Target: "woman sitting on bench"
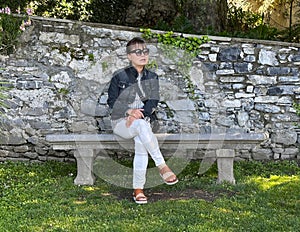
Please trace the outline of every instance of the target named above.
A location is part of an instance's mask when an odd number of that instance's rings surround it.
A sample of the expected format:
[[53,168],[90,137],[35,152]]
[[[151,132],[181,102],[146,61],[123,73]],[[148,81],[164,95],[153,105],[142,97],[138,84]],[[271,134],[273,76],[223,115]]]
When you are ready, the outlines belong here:
[[111,80],[108,92],[108,104],[111,111],[111,118],[114,133],[126,139],[134,138],[135,154],[133,164],[133,198],[136,203],[141,204],[147,203],[147,199],[143,191],[146,180],[146,172],[148,164],[148,153],[151,156],[159,170],[161,176],[166,184],[171,185],[175,184],[179,181],[176,176],[167,165],[161,153],[157,139],[152,130],[151,125],[156,119],[155,110],[159,101],[159,83],[157,74],[146,69],[145,66],[148,62],[149,50],[143,38],[135,37],[127,43],[126,50],[130,65],[115,72]]

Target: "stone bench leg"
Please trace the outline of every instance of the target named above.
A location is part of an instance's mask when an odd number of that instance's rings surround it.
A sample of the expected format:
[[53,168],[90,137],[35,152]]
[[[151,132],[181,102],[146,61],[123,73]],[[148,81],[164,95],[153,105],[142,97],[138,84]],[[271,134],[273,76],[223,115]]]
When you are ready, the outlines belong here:
[[74,153],[74,157],[76,158],[77,164],[77,175],[74,181],[74,184],[79,185],[93,185],[95,181],[95,177],[93,173],[93,164],[95,156],[95,150],[93,149],[76,149]]
[[235,151],[232,149],[220,149],[216,151],[217,160],[218,172],[218,183],[221,183],[225,181],[230,183],[235,184],[235,180],[233,170],[234,159],[235,155]]

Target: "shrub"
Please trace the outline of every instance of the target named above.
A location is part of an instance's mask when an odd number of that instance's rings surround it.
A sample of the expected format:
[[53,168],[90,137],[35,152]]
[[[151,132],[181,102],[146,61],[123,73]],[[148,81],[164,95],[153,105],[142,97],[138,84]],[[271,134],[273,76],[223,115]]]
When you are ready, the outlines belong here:
[[158,21],[157,26],[156,24],[155,29],[157,29],[167,31],[174,31],[179,32],[192,34],[196,33],[196,32],[192,24],[189,19],[182,15],[180,15],[176,17],[172,23],[167,23],[163,20],[162,19]]
[[291,28],[280,31],[280,40],[283,41],[288,42],[299,43],[300,41],[300,23],[294,24]]
[[31,6],[34,10],[36,15],[44,17],[49,17],[66,19],[77,20],[83,20],[87,21],[90,16],[90,12],[87,10],[88,4],[89,6],[92,0],[39,0],[37,1],[31,1]]
[[[0,32],[1,30],[0,39],[0,54],[7,55],[8,55],[14,52],[17,44],[19,35],[24,31],[26,26],[30,26],[31,22],[29,17],[32,13],[31,9],[27,9],[27,16],[23,16],[17,17],[14,15],[12,15],[12,11],[9,7],[5,7],[5,8],[0,9]],[[20,13],[20,10],[18,8],[17,13]]]
[[30,0],[15,1],[9,0],[1,0],[0,5],[0,9],[4,8],[8,6],[9,6],[9,7],[11,11],[11,12],[15,12],[19,9],[25,9],[25,8]]
[[250,11],[246,11],[241,8],[237,7],[233,5],[229,5],[229,8],[227,16],[227,27],[226,31],[219,33],[219,35],[235,37],[249,38],[254,39],[277,40],[277,38],[279,31],[274,27],[269,26],[268,24],[264,23],[264,14],[260,15]]
[[132,1],[122,0],[92,0],[90,5],[88,6],[88,10],[93,13],[92,14],[90,20],[92,22],[104,23],[111,24],[115,24],[124,25],[124,24],[126,17],[127,8],[130,6]]

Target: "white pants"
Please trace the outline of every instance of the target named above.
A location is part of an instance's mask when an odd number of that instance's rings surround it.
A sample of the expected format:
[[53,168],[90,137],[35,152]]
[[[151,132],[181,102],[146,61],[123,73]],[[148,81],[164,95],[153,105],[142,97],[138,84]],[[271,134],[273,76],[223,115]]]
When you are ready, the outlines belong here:
[[146,181],[146,172],[148,164],[148,153],[154,161],[156,166],[166,163],[161,153],[156,136],[153,133],[149,123],[142,119],[137,119],[133,121],[132,125],[128,128],[126,126],[126,119],[121,119],[123,120],[118,121],[116,125],[113,125],[113,132],[118,135],[126,139],[134,138],[135,147],[135,154],[133,162],[133,189],[143,189]]

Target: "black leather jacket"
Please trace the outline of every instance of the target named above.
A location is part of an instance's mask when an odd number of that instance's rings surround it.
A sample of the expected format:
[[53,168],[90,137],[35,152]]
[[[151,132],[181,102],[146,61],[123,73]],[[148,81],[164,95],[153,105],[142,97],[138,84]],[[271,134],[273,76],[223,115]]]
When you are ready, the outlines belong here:
[[124,117],[126,112],[129,108],[129,104],[133,103],[136,97],[137,92],[141,99],[144,104],[143,109],[144,109],[143,113],[145,117],[150,117],[151,121],[155,120],[155,110],[159,101],[159,83],[157,74],[144,68],[141,79],[142,90],[144,91],[144,97],[139,89],[137,82],[138,72],[132,65],[123,69],[119,70],[114,73],[109,86],[108,93],[108,98],[107,102],[109,106],[111,114],[111,119],[114,120]]

